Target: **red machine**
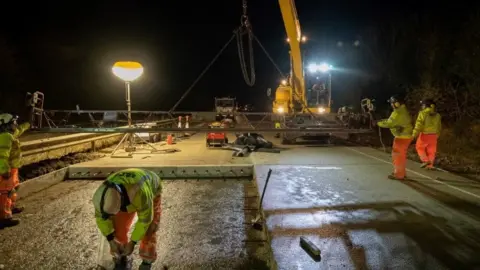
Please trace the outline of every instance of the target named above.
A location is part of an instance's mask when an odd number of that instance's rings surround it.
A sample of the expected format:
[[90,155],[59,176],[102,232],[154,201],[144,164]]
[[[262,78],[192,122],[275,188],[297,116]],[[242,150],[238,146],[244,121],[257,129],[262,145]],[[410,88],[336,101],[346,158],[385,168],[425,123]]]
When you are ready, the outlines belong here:
[[[226,134],[226,132],[220,131],[213,131],[212,129],[212,132],[207,133],[206,138],[206,147],[222,146],[228,143],[228,138]],[[210,125],[209,124],[209,128],[214,129],[224,129],[225,125],[219,122],[215,122]]]

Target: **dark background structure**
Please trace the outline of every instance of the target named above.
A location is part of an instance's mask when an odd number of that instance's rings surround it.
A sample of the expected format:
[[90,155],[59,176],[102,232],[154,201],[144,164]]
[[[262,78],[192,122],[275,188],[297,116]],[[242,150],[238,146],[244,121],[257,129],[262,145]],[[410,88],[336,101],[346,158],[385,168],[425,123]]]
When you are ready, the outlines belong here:
[[[74,109],[78,103],[82,109],[125,109],[123,83],[111,74],[111,65],[118,60],[138,60],[145,66],[145,73],[132,87],[133,108],[144,110],[168,110],[192,83],[240,24],[242,0],[234,1],[169,1],[165,2],[133,1],[64,2],[14,3],[2,19],[2,31],[0,37],[0,73],[2,84],[0,95],[1,110],[20,114],[25,109],[23,101],[26,92],[41,91],[46,94],[46,107],[50,109]],[[474,1],[439,2],[321,1],[297,0],[296,4],[304,34],[309,38],[305,46],[308,56],[304,62],[327,62],[338,68],[332,73],[334,107],[346,105],[358,106],[361,97],[375,98],[380,108],[391,94],[402,93],[407,95],[412,116],[417,112],[419,100],[424,97],[434,97],[447,127],[443,140],[450,146],[462,139],[462,147],[453,149],[479,149],[480,88],[480,10]],[[266,95],[266,88],[275,88],[282,79],[272,64],[258,46],[254,47],[257,82],[253,87],[246,86],[241,73],[236,44],[232,43],[177,109],[184,110],[212,110],[214,96],[236,96],[241,104],[251,104],[259,111],[268,111],[272,103]],[[288,45],[277,1],[248,1],[248,13],[254,32],[285,74],[289,68]]]

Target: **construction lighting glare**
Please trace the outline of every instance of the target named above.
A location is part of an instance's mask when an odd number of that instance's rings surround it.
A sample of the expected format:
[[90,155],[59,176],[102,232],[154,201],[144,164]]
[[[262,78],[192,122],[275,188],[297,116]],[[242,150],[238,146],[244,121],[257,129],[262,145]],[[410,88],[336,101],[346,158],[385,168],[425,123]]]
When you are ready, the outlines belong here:
[[119,78],[127,82],[130,82],[135,80],[139,78],[143,73],[144,69],[142,65],[140,63],[136,62],[124,61],[119,61],[121,62],[117,62],[113,65],[112,70],[113,74]]
[[287,84],[287,80],[283,79],[281,82],[282,85],[286,86]]
[[306,42],[307,40],[306,36],[302,36],[301,39],[302,42]]
[[318,66],[318,70],[321,72],[325,72],[324,73],[329,71],[332,67],[332,66],[325,63],[322,63],[322,64]]
[[325,108],[321,107],[319,107],[318,110],[319,113],[321,114],[325,112]]
[[312,73],[315,73],[319,71],[324,73],[328,72],[333,68],[332,66],[325,63],[318,65],[314,63],[313,63],[308,66],[308,70]]
[[314,63],[310,64],[309,64],[308,68],[309,72],[314,73],[316,72],[318,68],[316,64]]
[[278,113],[283,113],[284,112],[284,108],[282,107],[280,107],[277,109]]

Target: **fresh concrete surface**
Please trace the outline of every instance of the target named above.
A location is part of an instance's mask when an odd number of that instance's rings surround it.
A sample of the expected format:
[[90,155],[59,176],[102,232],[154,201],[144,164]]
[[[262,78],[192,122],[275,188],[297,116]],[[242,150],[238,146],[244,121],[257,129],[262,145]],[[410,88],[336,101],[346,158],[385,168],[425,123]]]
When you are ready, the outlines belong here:
[[[448,173],[427,171],[419,168],[419,164],[408,161],[410,181],[393,181],[386,178],[392,169],[389,155],[369,148],[333,146],[328,148],[317,146],[300,146],[276,155],[260,153],[252,154],[259,191],[263,188],[268,168],[273,170],[263,204],[275,259],[280,269],[454,269],[480,269],[480,260],[478,256],[480,233],[480,184]],[[322,253],[322,259],[319,263],[311,259],[298,243],[302,235],[318,246]]]
[[[261,264],[253,260],[247,253],[246,240],[249,227],[244,224],[245,220],[244,203],[245,198],[244,187],[249,181],[229,180],[231,181],[215,180],[211,181],[165,181],[162,202],[163,209],[160,229],[158,235],[158,262],[153,269],[162,269],[162,265],[167,265],[171,269],[264,269]],[[0,264],[4,265],[4,269],[91,269],[96,266],[97,254],[97,247],[100,241],[93,216],[94,212],[91,202],[92,195],[101,182],[84,180],[69,180],[32,195],[19,202],[27,209],[17,217],[22,220],[20,225],[2,230],[0,234],[1,249],[0,256]],[[139,266],[138,249],[135,254],[135,267]]]

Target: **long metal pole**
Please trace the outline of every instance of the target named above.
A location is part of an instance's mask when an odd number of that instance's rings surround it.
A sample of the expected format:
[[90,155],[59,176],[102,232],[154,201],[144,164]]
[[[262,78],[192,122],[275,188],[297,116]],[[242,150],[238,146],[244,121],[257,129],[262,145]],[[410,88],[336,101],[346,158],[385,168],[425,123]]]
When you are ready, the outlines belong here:
[[132,122],[131,111],[131,103],[130,86],[130,82],[128,81],[125,82],[126,92],[126,100],[128,116],[128,127],[131,127]]

